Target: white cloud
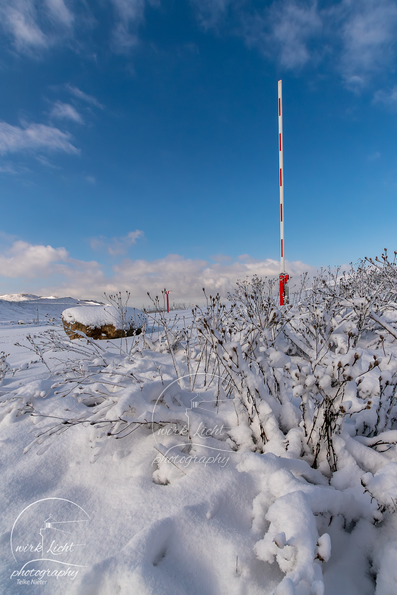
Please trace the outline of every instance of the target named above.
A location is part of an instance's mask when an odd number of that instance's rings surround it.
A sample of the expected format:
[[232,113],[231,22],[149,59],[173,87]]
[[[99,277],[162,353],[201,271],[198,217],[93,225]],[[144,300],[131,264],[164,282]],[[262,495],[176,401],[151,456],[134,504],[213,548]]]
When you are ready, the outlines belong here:
[[120,53],[129,53],[132,48],[137,45],[138,41],[137,32],[137,26],[143,21],[145,4],[145,0],[111,0],[116,14],[116,25],[113,32],[113,51]]
[[6,161],[3,161],[5,162],[0,163],[0,173],[4,173],[5,174],[23,176],[27,174],[31,173],[31,169],[25,166]]
[[[147,301],[148,290],[153,297],[161,294],[161,290],[165,288],[172,290],[172,298],[176,301],[203,301],[202,287],[206,288],[207,294],[215,295],[218,291],[223,297],[235,287],[235,281],[256,274],[262,276],[279,276],[279,262],[271,259],[258,260],[245,255],[233,262],[213,263],[200,259],[187,259],[179,255],[171,255],[154,261],[125,259],[113,267],[112,276],[106,276],[101,264],[96,261],[83,261],[71,258],[66,249],[40,245],[33,245],[7,236],[3,240],[13,242],[10,248],[3,249],[0,253],[0,275],[16,280],[11,291],[26,292],[33,288],[37,290],[38,283],[43,282],[40,292],[44,295],[54,294],[64,296],[102,298],[104,293],[129,290],[134,301],[139,305]],[[297,278],[304,271],[314,272],[313,268],[301,262],[286,263],[288,272]],[[52,284],[44,284],[44,280],[56,275]]]
[[72,25],[74,20],[74,16],[66,6],[63,0],[44,0],[52,16],[58,21],[64,25],[68,26]]
[[20,151],[35,150],[59,151],[77,155],[80,151],[70,142],[72,137],[69,133],[63,132],[57,128],[40,124],[27,124],[22,127],[17,126],[13,126],[5,122],[0,122],[0,154],[12,153]]
[[211,255],[211,259],[215,262],[219,263],[226,262],[232,262],[233,260],[230,256],[220,253],[212,256]]
[[0,255],[0,275],[5,277],[16,278],[44,278],[59,271],[59,267],[57,263],[64,261],[68,258],[68,254],[65,248],[54,248],[50,246],[38,245],[32,245],[17,239],[10,248]]
[[228,0],[189,0],[196,6],[198,22],[207,29],[212,28],[221,29],[223,33],[242,36],[248,46],[258,49],[266,58],[277,63],[285,69],[298,70],[309,63],[318,64],[325,58],[332,60],[332,67],[338,71],[347,87],[354,91],[360,90],[369,84],[373,77],[380,73],[386,74],[396,58],[397,15],[397,0],[341,0],[331,3],[320,2],[316,0],[275,0],[263,4],[262,9],[247,1],[235,2]]
[[127,24],[132,21],[136,21],[142,18],[145,4],[145,0],[111,0],[114,7],[120,19]]
[[57,101],[54,105],[49,117],[60,119],[66,119],[82,124],[84,123],[82,118],[78,111],[71,105],[63,102]]
[[[41,288],[43,293],[55,293],[59,295],[70,295],[76,297],[87,297],[100,298],[104,293],[127,290],[131,292],[132,303],[139,305],[147,302],[147,291],[154,297],[161,294],[161,290],[165,288],[172,290],[171,296],[176,302],[183,301],[203,303],[203,287],[209,295],[214,295],[218,292],[225,298],[228,291],[233,291],[237,279],[243,279],[254,274],[262,276],[279,276],[279,262],[271,259],[259,260],[250,259],[226,264],[215,263],[211,264],[205,260],[195,259],[186,259],[182,256],[176,255],[170,255],[164,258],[152,261],[125,259],[113,268],[113,276],[106,278],[102,275],[97,263],[88,266],[76,276],[74,272],[69,272],[61,285]],[[297,277],[303,272],[315,273],[313,268],[301,262],[287,263],[287,271]]]
[[309,5],[291,0],[287,0],[283,2],[275,2],[261,14],[245,20],[245,38],[248,45],[258,47],[263,54],[277,61],[284,67],[288,69],[301,68],[314,56],[309,48],[309,44],[312,39],[320,34],[322,27],[322,21],[317,7],[317,3],[313,2]]
[[282,9],[278,7],[272,15],[273,23],[272,37],[280,50],[280,61],[282,65],[288,68],[294,68],[303,66],[310,58],[310,53],[308,47],[309,40],[320,33],[322,24],[315,2],[310,7],[300,6],[294,2],[287,2]]
[[8,163],[6,164],[0,165],[0,173],[6,173],[10,174],[15,175],[19,172],[18,171],[14,165]]
[[[208,261],[197,259],[186,259],[182,256],[176,255],[170,255],[165,258],[152,261],[126,259],[114,267],[115,277],[123,289],[130,287],[132,295],[138,294],[143,296],[142,288],[152,293],[158,293],[163,287],[174,291],[176,299],[198,298],[202,296],[202,288],[205,287],[207,292],[213,295],[218,292],[224,296],[233,288],[237,279],[244,279],[247,275],[274,276],[279,274],[279,261],[270,259],[258,260],[245,256],[236,262],[210,264]],[[289,263],[288,271],[296,276],[309,269],[308,265],[300,262]]]
[[392,89],[387,91],[383,90],[379,90],[375,93],[374,98],[374,103],[380,103],[385,105],[391,108],[397,108],[397,86],[394,86]]
[[69,91],[72,94],[79,99],[97,107],[103,109],[104,107],[103,105],[99,103],[97,99],[93,96],[85,93],[78,88],[69,84],[65,86]]
[[[226,34],[239,35],[244,38],[248,46],[257,48],[263,55],[287,69],[296,70],[312,62],[318,63],[326,56],[332,59],[332,66],[338,70],[346,86],[353,90],[359,90],[368,85],[374,75],[387,72],[396,58],[397,12],[397,0],[338,0],[334,2],[320,2],[316,0],[273,0],[268,2],[256,3],[245,0],[189,0],[195,9],[199,24],[206,29],[222,29]],[[97,26],[99,22],[95,19],[96,3],[75,3],[65,0],[0,0],[0,26],[17,51],[36,54],[57,44],[66,42],[82,50],[81,33],[87,27]],[[113,9],[110,45],[115,52],[127,54],[139,43],[138,30],[144,19],[146,5],[159,5],[159,0],[103,0],[102,7],[106,4]],[[69,91],[77,98],[97,107],[103,107],[94,97],[69,84]]]
[[191,0],[191,1],[195,8],[197,13],[197,18],[204,29],[208,29],[212,27],[216,27],[219,22],[225,15],[231,3],[231,0]]
[[311,60],[321,61],[323,49],[310,43],[317,38],[326,49],[324,55],[333,55],[333,61],[342,76],[345,83],[351,90],[360,90],[368,84],[372,76],[387,69],[396,55],[395,42],[397,31],[397,5],[395,0],[343,0],[329,8],[320,9],[316,0],[305,2],[301,0],[285,0],[281,2],[275,1],[260,15],[250,19],[245,19],[245,34],[247,43],[259,47],[266,56],[275,60],[282,66],[289,69],[296,69],[302,67]]
[[55,165],[52,163],[51,163],[49,159],[43,155],[39,154],[37,155],[35,155],[36,160],[40,162],[42,165],[51,169],[60,169],[60,167]]
[[33,2],[29,0],[16,0],[13,2],[4,2],[0,5],[1,21],[4,29],[14,38],[14,42],[18,50],[23,50],[31,48],[40,48],[47,47],[48,41],[46,37],[36,22],[37,16],[35,7]]
[[140,230],[137,230],[130,232],[125,236],[119,238],[115,237],[110,240],[103,236],[97,238],[93,238],[90,243],[92,249],[96,250],[99,249],[106,248],[109,253],[113,256],[118,255],[125,254],[132,245],[135,244],[138,239],[144,236],[144,232]]
[[115,291],[114,286],[107,280],[100,264],[95,261],[83,261],[71,258],[65,248],[31,244],[20,240],[15,240],[10,236],[0,232],[1,243],[13,241],[12,245],[0,252],[0,276],[12,279],[18,279],[15,283],[21,284],[19,288],[26,287],[31,283],[37,285],[37,282],[55,276],[64,280],[57,288],[58,293],[72,295],[95,295],[100,298],[104,291]]
[[62,40],[71,35],[75,19],[73,14],[65,4],[63,0],[1,0],[0,5],[0,23],[4,31],[12,40],[14,46],[17,51],[25,53],[37,52],[38,50],[47,49],[53,45],[57,44]]
[[137,231],[130,232],[124,237],[119,238],[121,239],[115,238],[112,240],[112,244],[108,246],[108,250],[111,255],[115,255],[122,254],[126,253],[128,249],[131,245],[135,244],[137,240],[144,235],[144,232],[140,230],[135,230]]
[[[96,4],[104,6],[106,2],[113,7],[114,18],[111,27],[113,32],[109,41],[113,50],[118,53],[128,53],[138,42],[137,29],[143,20],[146,3],[157,5],[159,0],[106,0],[100,3],[89,3],[85,2],[75,3],[75,9],[71,10],[73,3],[62,0],[0,0],[0,24],[6,36],[10,38],[15,49],[19,52],[37,55],[40,51],[67,42],[70,46],[75,41],[79,41],[78,34],[90,27],[95,27],[98,23],[95,14]],[[81,43],[77,43],[77,47],[81,50]]]
[[348,86],[359,89],[367,84],[370,77],[375,73],[386,70],[395,56],[395,41],[397,33],[397,3],[393,0],[343,0],[340,6],[343,20],[341,27],[341,36],[343,44],[343,51],[340,64],[343,76]]

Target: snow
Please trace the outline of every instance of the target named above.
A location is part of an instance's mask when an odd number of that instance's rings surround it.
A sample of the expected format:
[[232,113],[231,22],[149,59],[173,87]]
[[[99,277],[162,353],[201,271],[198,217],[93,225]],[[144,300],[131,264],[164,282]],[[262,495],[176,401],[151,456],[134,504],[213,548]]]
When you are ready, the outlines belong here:
[[0,296],[0,324],[7,324],[19,322],[25,324],[37,323],[37,321],[42,324],[46,323],[49,319],[56,319],[59,321],[62,313],[67,307],[89,304],[96,304],[94,302],[67,297],[59,298],[53,296],[47,297],[42,297],[29,294],[7,294]]
[[[181,594],[214,595],[394,595],[397,578],[395,559],[397,551],[397,413],[394,400],[397,370],[396,319],[392,310],[368,308],[367,328],[358,330],[354,307],[362,308],[364,298],[351,300],[331,315],[328,308],[297,305],[289,310],[290,324],[271,312],[263,330],[251,325],[244,336],[243,311],[232,308],[191,312],[147,314],[146,329],[140,336],[111,341],[69,340],[60,324],[60,314],[89,326],[103,324],[119,315],[107,306],[64,298],[23,296],[0,298],[0,462],[2,473],[0,536],[0,591],[8,594],[127,595]],[[330,450],[323,429],[330,414],[335,426]],[[43,557],[39,548],[42,534],[55,536]],[[77,522],[66,535],[55,524]],[[198,336],[214,345],[213,351],[201,349]],[[223,316],[234,323],[234,334],[220,323]],[[329,343],[320,343],[321,333],[328,333]],[[34,313],[40,303],[39,323]],[[140,312],[129,308],[128,317]]]
[[105,325],[113,325],[116,330],[121,329],[133,322],[135,327],[140,328],[147,323],[146,317],[142,311],[138,309],[130,307],[119,309],[112,305],[96,306],[86,305],[88,306],[79,306],[66,309],[62,312],[62,316],[65,321],[70,324],[79,323],[87,327],[101,327]]
[[5,295],[0,295],[0,300],[8,301],[12,302],[25,301],[29,301],[41,299],[40,296],[39,296],[32,294],[3,294]]

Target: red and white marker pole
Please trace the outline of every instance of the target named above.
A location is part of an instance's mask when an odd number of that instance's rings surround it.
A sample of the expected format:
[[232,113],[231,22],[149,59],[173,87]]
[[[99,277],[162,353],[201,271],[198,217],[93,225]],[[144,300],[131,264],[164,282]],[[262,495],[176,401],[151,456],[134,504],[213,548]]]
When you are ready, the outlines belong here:
[[284,229],[284,180],[283,157],[283,143],[282,98],[282,81],[278,80],[278,121],[279,143],[279,175],[280,197],[280,273],[279,277],[280,299],[280,305],[288,304],[288,289],[287,284],[289,277],[285,272],[285,252]]

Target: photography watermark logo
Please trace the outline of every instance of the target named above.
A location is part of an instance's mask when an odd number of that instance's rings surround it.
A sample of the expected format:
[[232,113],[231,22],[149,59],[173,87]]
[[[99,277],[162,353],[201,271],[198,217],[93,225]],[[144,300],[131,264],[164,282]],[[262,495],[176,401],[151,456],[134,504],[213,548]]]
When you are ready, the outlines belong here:
[[[233,399],[220,398],[222,381],[222,377],[215,375],[211,376],[211,383],[208,385],[208,373],[199,373],[189,374],[175,380],[166,386],[157,399],[152,412],[152,429],[155,442],[155,448],[159,452],[153,462],[159,466],[166,461],[181,470],[193,463],[204,465],[218,465],[223,468],[227,465],[233,452],[226,442],[228,438],[228,431],[232,428],[227,423],[230,413],[234,414]],[[164,411],[168,408],[167,417],[175,417],[170,421],[161,419]],[[181,388],[181,381],[184,385],[188,381],[190,385],[190,390]],[[194,391],[192,396],[192,386]]]
[[90,518],[86,511],[77,504],[67,499],[54,497],[37,500],[26,507],[20,512],[13,525],[10,536],[10,548],[16,566],[9,577],[20,585],[44,585],[50,580],[61,580],[74,581],[78,575],[86,566],[88,538],[88,530]]

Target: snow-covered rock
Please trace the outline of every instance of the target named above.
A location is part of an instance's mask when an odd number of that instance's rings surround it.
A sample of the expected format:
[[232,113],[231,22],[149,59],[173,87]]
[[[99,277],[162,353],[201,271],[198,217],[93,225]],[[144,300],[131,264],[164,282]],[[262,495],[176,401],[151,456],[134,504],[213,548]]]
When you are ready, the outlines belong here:
[[65,331],[71,339],[80,338],[81,332],[90,337],[96,339],[113,339],[140,333],[142,328],[147,322],[146,316],[141,310],[130,307],[120,309],[110,305],[100,306],[81,306],[65,309],[62,314],[62,320]]

